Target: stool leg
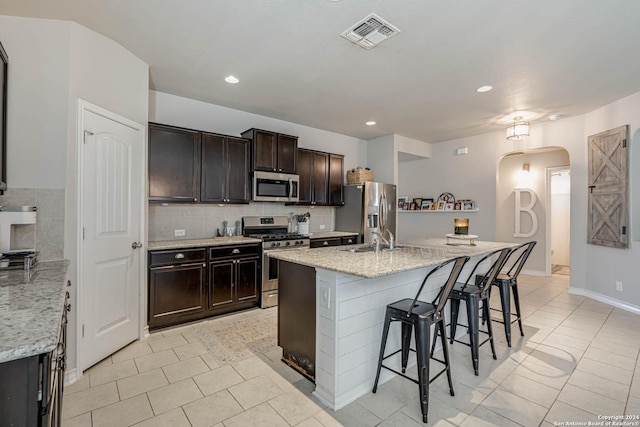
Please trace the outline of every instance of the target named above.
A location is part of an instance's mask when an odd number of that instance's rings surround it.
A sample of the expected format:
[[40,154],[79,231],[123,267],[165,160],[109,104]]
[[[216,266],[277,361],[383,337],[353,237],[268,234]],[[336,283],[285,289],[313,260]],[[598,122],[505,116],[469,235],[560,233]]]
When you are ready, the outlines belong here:
[[511,325],[510,302],[510,293],[509,286],[508,282],[504,280],[499,280],[499,287],[501,304],[503,315],[503,319],[506,339],[507,341],[508,347],[511,347]]
[[410,346],[412,330],[412,325],[405,322],[401,322],[402,326],[402,346],[401,350],[402,356],[402,370],[401,368],[402,373],[405,373],[408,361],[408,357],[410,352]]
[[429,392],[429,361],[430,363],[429,356],[430,330],[429,324],[426,320],[422,319],[415,326],[415,334],[417,361],[417,367],[419,379],[419,384],[421,408],[423,418],[423,422],[427,423]]
[[[470,343],[472,358],[472,362],[474,370],[476,376],[479,375],[479,332],[479,300],[477,295],[470,294],[466,300],[468,322],[469,328]],[[490,322],[489,318],[486,322]]]
[[391,321],[391,312],[387,308],[386,312],[382,335],[381,346],[380,350],[378,363],[376,376],[372,392],[376,393],[384,356],[384,353],[386,345],[388,334],[389,329]]
[[[442,319],[436,323],[436,331],[439,327],[442,344],[444,360],[445,362],[448,381],[450,389],[450,395],[455,396],[452,380],[451,369],[450,357],[449,353],[447,340],[446,335],[446,327],[444,319]],[[434,348],[435,346],[435,338],[437,338],[437,333],[434,337]]]
[[[492,322],[490,318],[487,318],[487,329],[489,337],[490,344],[492,352],[493,358],[495,360],[497,359],[493,335],[492,326]],[[490,310],[489,306],[489,302],[488,299],[484,299],[486,300],[483,300],[483,313],[484,313],[488,316],[490,315],[489,310]]]
[[450,343],[453,344],[453,340],[455,339],[458,320],[459,309],[460,303],[460,299],[454,298],[449,300],[450,304]]
[[523,328],[522,324],[521,315],[518,292],[517,281],[514,281],[512,287],[512,291],[515,305],[516,313],[517,318],[521,335],[522,336],[524,336]]

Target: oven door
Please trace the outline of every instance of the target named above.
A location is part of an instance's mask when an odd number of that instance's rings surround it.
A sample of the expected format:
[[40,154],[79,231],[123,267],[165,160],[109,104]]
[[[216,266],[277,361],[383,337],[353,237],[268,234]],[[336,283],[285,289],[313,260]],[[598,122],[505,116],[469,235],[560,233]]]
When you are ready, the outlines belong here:
[[253,201],[260,201],[289,202],[295,202],[299,201],[298,191],[299,183],[299,175],[283,174],[256,171],[254,172],[253,187]]

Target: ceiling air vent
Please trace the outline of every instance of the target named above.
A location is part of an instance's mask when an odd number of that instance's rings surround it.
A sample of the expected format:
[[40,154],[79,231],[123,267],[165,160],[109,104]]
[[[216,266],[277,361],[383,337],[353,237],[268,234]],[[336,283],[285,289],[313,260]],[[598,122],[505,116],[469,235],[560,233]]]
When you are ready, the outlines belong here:
[[358,45],[366,49],[371,49],[383,41],[395,35],[400,32],[400,30],[388,22],[373,13],[372,13],[341,34],[345,38]]

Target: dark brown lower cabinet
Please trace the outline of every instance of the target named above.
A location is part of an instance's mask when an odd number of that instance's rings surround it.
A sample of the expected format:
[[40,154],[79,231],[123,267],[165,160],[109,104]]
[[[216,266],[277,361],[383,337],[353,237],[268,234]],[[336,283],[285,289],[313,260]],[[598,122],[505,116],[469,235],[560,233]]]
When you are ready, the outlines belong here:
[[223,246],[208,248],[192,248],[180,250],[161,250],[149,252],[149,328],[153,329],[182,323],[228,312],[257,306],[260,281],[260,246],[256,244],[246,245]]

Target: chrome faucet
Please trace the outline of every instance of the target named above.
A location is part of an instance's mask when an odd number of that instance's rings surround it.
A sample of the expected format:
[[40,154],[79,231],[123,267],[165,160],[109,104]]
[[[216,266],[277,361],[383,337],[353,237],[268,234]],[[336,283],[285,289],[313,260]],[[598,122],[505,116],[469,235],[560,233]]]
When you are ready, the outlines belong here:
[[388,241],[384,236],[385,232],[380,233],[375,231],[371,231],[372,235],[374,235],[378,237],[387,245],[388,245],[390,250],[394,249],[395,245],[395,239],[393,234],[390,230],[386,230],[386,232],[389,236],[389,237]]

